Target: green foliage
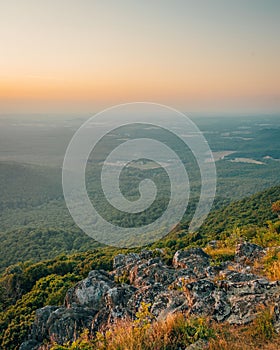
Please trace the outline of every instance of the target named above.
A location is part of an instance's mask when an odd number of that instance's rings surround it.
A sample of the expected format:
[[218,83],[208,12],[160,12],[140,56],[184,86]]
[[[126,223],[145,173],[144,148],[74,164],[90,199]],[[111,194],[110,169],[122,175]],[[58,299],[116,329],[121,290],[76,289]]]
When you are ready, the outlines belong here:
[[138,333],[145,332],[150,326],[152,321],[155,317],[154,316],[150,311],[151,304],[150,303],[146,303],[142,302],[141,303],[139,310],[136,313],[136,319],[134,322],[136,332],[140,332]]
[[[80,336],[78,339],[71,344],[65,345],[60,345],[56,344],[52,346],[51,350],[93,350],[94,348],[94,342],[90,339],[89,335],[89,331],[86,329]],[[97,333],[96,337],[98,342],[99,341],[104,342],[104,337],[101,333]]]
[[54,303],[58,305],[62,304],[66,292],[74,283],[78,281],[79,277],[73,274],[67,274],[63,276],[59,276],[53,274],[39,279],[31,290],[31,291],[23,295],[23,297],[17,300],[15,304],[8,307],[2,315],[0,323],[0,332],[2,340],[2,347],[7,350],[11,349],[15,349],[15,345],[20,343],[26,339],[30,326],[34,320],[35,310],[42,307],[47,304]]
[[200,339],[205,340],[206,340],[215,336],[214,332],[212,328],[210,328],[208,323],[205,318],[201,317],[196,317],[194,318],[190,318],[182,319],[182,322],[178,323],[174,328],[173,333],[174,338],[181,338],[182,340],[182,346],[185,344],[190,344],[194,343]]
[[44,228],[42,229],[27,227],[7,232],[0,232],[1,249],[0,264],[0,271],[4,269],[7,266],[25,260],[31,260],[34,262],[51,258],[53,258],[62,253],[66,253],[70,254],[80,251],[86,251],[101,246],[98,244],[84,233],[83,233],[70,227],[68,230],[62,229]]
[[227,231],[231,231],[235,227],[256,226],[260,227],[266,224],[268,220],[277,221],[277,216],[271,209],[271,203],[280,198],[280,186],[277,186],[256,194],[252,196],[233,203],[223,208],[211,212],[201,228],[200,233],[204,236],[211,237],[211,239],[215,239],[224,238],[223,233],[224,235]]
[[265,341],[270,340],[276,335],[276,331],[274,327],[273,320],[273,309],[271,308],[265,308],[259,312],[259,314],[252,324],[253,334],[256,337],[262,341]]
[[251,239],[252,242],[261,245],[261,246],[266,247],[276,246],[280,245],[280,234],[279,236],[280,230],[280,221],[277,221],[273,223],[270,220],[265,228],[256,228],[255,230],[255,234]]
[[129,276],[128,272],[126,270],[122,275],[116,276],[114,278],[115,282],[121,284],[128,284],[130,283]]
[[70,256],[62,255],[54,259],[34,264],[29,262],[16,265],[7,268],[0,279],[0,289],[2,292],[0,296],[1,315],[0,320],[0,346],[6,350],[13,350],[17,349],[21,342],[26,338],[35,315],[35,310],[46,305],[62,305],[67,290],[77,282],[86,276],[90,270],[100,268],[108,270],[112,268],[112,258],[118,251],[109,248],[85,253],[80,253]]

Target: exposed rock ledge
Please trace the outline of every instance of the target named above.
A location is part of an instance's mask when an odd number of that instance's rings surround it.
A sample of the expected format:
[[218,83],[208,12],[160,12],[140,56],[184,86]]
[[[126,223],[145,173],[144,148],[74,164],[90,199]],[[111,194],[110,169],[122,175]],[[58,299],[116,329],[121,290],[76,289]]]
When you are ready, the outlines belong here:
[[[227,262],[217,266],[210,266],[210,258],[200,247],[177,251],[174,256],[172,266],[167,266],[160,257],[155,257],[153,251],[144,251],[139,254],[133,253],[116,256],[114,260],[114,270],[109,273],[101,270],[90,272],[87,278],[79,282],[72,288],[68,290],[63,307],[49,306],[37,310],[36,317],[29,339],[21,345],[20,350],[34,350],[39,348],[44,339],[53,340],[60,344],[73,340],[85,327],[92,332],[103,328],[118,319],[127,317],[134,318],[141,302],[151,303],[151,311],[158,319],[163,318],[169,313],[181,311],[187,311],[191,314],[200,314],[207,315],[218,321],[227,321],[233,324],[244,324],[250,322],[255,317],[260,305],[275,304],[275,317],[276,327],[280,328],[279,313],[278,305],[280,300],[280,281],[271,282],[250,272],[247,265],[248,261],[252,262],[265,254],[265,250],[255,244],[243,243],[237,247],[235,262]],[[127,283],[116,283],[124,275]]]

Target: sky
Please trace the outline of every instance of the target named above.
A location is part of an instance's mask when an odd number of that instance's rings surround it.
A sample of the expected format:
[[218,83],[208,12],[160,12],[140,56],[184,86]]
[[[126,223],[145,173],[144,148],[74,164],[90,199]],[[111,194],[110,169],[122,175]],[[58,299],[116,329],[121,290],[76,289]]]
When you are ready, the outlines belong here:
[[162,103],[184,111],[275,113],[280,112],[280,0],[106,0],[0,0],[0,113],[44,113],[93,112],[116,104],[137,101],[146,101]]

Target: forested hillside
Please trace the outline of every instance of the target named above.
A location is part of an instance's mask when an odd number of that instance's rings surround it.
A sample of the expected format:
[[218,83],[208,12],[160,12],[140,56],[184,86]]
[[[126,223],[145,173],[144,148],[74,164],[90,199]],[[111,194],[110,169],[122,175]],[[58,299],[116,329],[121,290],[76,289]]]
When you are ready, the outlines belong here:
[[[28,226],[10,231],[4,231],[0,232],[0,249],[2,253],[0,257],[0,270],[14,263],[29,260],[34,262],[54,257],[62,253],[66,253],[70,254],[80,251],[87,251],[96,248],[100,245],[73,225],[67,225],[67,220],[64,228],[53,228],[50,224],[46,229],[44,222],[36,227],[30,227]],[[181,225],[181,229],[175,231],[153,246],[167,246],[176,248],[180,248],[185,245],[193,244],[195,241],[200,240],[204,242],[210,239],[218,238],[221,233],[230,230],[234,227],[249,225],[256,225],[261,226],[265,224],[267,220],[275,220],[278,216],[271,211],[271,203],[275,202],[280,196],[280,186],[278,186],[231,204],[224,208],[218,210],[212,211],[198,233],[192,234],[187,233],[187,223]]]
[[275,186],[265,191],[257,193],[248,198],[244,198],[236,202],[234,202],[225,207],[211,212],[207,218],[200,231],[201,233],[211,237],[219,237],[219,233],[230,230],[234,227],[253,225],[261,226],[265,224],[267,220],[275,220],[278,216],[271,209],[272,203],[277,201],[280,197],[280,186]]
[[[111,270],[113,257],[119,253],[129,252],[129,250],[124,250],[113,248],[103,248],[91,249],[87,252],[68,255],[61,255],[55,258],[34,263],[38,258],[39,246],[36,242],[37,250],[30,249],[29,261],[10,266],[3,272],[0,280],[1,316],[0,327],[2,348],[6,350],[18,349],[19,345],[27,336],[35,316],[35,310],[46,305],[62,305],[66,291],[79,280],[83,278],[93,269],[100,269]],[[171,233],[170,236],[152,245],[155,256],[159,253],[155,248],[161,248],[162,259],[168,264],[176,250],[194,246],[205,247],[209,241],[214,239],[218,240],[217,248],[207,251],[212,257],[214,265],[232,259],[235,245],[241,238],[263,246],[280,246],[280,224],[277,220],[277,213],[272,211],[271,204],[279,199],[279,186],[269,190],[238,202],[224,209],[212,213],[200,233],[188,234],[183,227]],[[43,247],[48,232],[45,232],[46,236],[31,231],[25,231],[26,237],[38,237]],[[271,267],[279,256],[276,252],[275,259],[267,261],[267,273],[274,274],[275,270]],[[55,232],[50,232],[50,238],[47,243],[51,249],[57,243]],[[58,232],[62,245],[63,238],[67,239],[66,232]],[[16,253],[15,246],[11,251],[11,255]],[[233,217],[232,221],[227,221],[225,217]],[[127,277],[123,276],[120,282],[125,281]],[[140,247],[131,251],[141,251]],[[5,247],[9,246],[8,240]],[[12,257],[7,255],[7,260]],[[12,241],[9,242],[13,248]],[[270,223],[266,224],[269,219]]]

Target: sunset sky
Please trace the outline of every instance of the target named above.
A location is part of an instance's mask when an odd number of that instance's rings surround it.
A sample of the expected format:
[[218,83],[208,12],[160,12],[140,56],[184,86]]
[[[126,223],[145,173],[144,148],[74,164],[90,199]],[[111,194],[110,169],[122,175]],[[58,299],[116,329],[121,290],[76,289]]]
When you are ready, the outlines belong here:
[[280,0],[86,0],[0,0],[0,113],[59,112],[92,112],[115,104],[133,101],[149,101],[163,103],[185,111],[197,111],[264,112],[271,113],[280,111]]

